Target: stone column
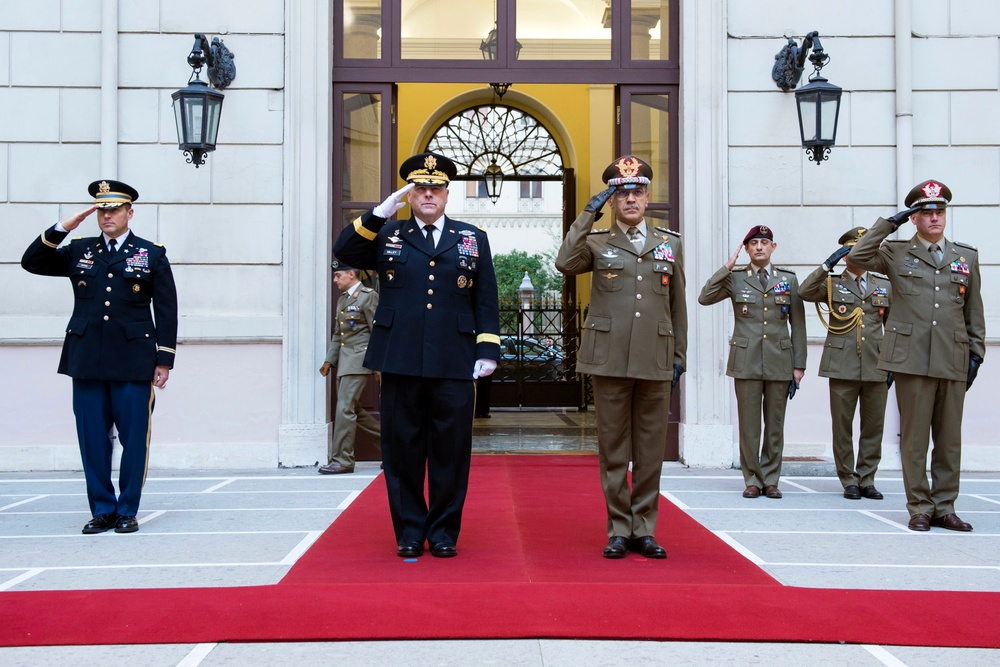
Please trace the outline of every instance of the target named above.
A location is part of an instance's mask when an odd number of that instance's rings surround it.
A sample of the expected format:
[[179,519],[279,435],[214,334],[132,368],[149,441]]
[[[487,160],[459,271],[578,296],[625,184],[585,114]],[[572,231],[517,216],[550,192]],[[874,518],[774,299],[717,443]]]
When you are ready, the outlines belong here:
[[285,136],[284,150],[283,243],[284,316],[283,320],[282,421],[278,436],[278,463],[282,466],[305,466],[326,461],[327,441],[331,434],[326,380],[317,373],[328,342],[329,323],[331,238],[332,66],[331,4],[326,0],[303,0],[286,3]]
[[731,383],[725,374],[730,326],[729,305],[700,306],[696,299],[705,280],[720,267],[731,254],[728,213],[727,66],[726,0],[685,0],[682,9],[682,115],[681,215],[685,252],[689,324],[687,364],[688,373],[684,377],[682,420],[680,427],[680,454],[682,461],[692,466],[738,466],[738,444],[733,427],[730,406],[732,395]]

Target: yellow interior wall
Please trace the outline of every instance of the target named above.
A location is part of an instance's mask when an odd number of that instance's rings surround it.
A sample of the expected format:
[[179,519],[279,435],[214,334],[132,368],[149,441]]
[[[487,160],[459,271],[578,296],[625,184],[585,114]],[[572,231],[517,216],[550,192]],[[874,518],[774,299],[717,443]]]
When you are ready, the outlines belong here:
[[[603,189],[599,175],[615,156],[611,155],[614,139],[614,110],[604,97],[598,98],[596,110],[592,87],[586,84],[515,84],[503,99],[504,103],[519,108],[524,107],[537,118],[553,133],[563,152],[564,167],[570,167],[576,170],[577,211],[581,211],[593,193]],[[397,104],[397,165],[422,148],[427,137],[422,135],[430,124],[435,127],[459,110],[453,107],[456,99],[481,94],[481,99],[474,103],[490,103],[492,92],[487,84],[438,84],[407,83],[398,85]],[[578,277],[578,294],[581,305],[589,304],[590,288],[590,275]],[[518,103],[518,96],[526,96],[543,109],[544,114]],[[559,128],[550,125],[550,118],[558,119]],[[606,215],[602,223],[609,222]],[[408,210],[400,213],[408,216]]]

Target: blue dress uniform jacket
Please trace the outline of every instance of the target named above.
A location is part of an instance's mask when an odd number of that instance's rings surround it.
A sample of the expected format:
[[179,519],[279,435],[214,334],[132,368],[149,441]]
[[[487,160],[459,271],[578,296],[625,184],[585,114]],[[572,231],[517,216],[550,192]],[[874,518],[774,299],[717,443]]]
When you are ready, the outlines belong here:
[[[111,256],[101,237],[79,238],[59,248],[68,233],[56,231],[54,227],[46,230],[24,251],[21,267],[34,274],[69,278],[74,292],[74,310],[68,325],[58,371],[73,378],[73,404],[91,514],[133,518],[138,510],[147,467],[151,415],[154,405],[153,381],[156,366],[173,367],[177,332],[176,289],[165,249],[130,233],[118,239],[122,246]],[[113,447],[109,437],[113,424],[117,429],[123,450],[120,467],[118,496],[111,479]]]
[[177,312],[176,289],[165,249],[130,232],[120,248],[110,260],[102,237],[74,239],[66,246],[57,247],[68,234],[49,227],[31,244],[22,257],[22,268],[34,274],[69,278],[74,291],[74,310],[68,325],[58,372],[79,379],[143,382],[151,382],[157,365],[173,368],[177,333]]
[[[473,226],[446,217],[436,248],[429,249],[414,217],[404,221],[382,219],[371,210],[341,232],[334,247],[337,258],[353,267],[378,270],[381,289],[364,366],[382,373],[380,400],[382,414],[388,416],[381,426],[381,447],[389,505],[397,546],[421,549],[425,539],[433,546],[455,546],[459,534],[471,462],[473,410],[475,398],[473,376],[476,359],[500,360],[499,307],[495,274],[486,233]],[[424,495],[426,468],[429,504]]]
[[476,359],[500,360],[499,307],[496,281],[487,234],[475,226],[446,217],[441,237],[435,249],[430,251],[415,219],[386,221],[369,211],[350,227],[345,228],[336,242],[334,253],[343,262],[362,269],[376,269],[380,277],[380,296],[364,366],[381,372],[423,377],[471,380]]

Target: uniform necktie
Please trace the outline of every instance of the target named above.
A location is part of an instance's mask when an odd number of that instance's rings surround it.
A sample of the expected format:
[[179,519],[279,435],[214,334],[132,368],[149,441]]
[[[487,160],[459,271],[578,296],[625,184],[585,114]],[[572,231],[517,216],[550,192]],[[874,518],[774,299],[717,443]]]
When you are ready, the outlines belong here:
[[638,229],[634,227],[630,227],[627,232],[630,240],[635,248],[637,252],[641,252],[643,245],[643,239],[639,233]]
[[863,277],[859,275],[860,276],[856,276],[855,281],[861,294],[864,295],[865,291],[865,287]]
[[943,261],[943,252],[938,244],[932,244],[929,248],[930,253],[934,258],[936,263],[939,264]]
[[768,283],[768,275],[766,269],[762,268],[758,270],[758,278],[762,288],[766,291]]
[[434,225],[425,225],[424,230],[426,237],[426,245],[429,250],[432,251],[435,249],[435,245],[433,236],[433,232],[435,228]]
[[114,255],[116,251],[117,240],[113,238],[109,240],[108,245],[109,254]]

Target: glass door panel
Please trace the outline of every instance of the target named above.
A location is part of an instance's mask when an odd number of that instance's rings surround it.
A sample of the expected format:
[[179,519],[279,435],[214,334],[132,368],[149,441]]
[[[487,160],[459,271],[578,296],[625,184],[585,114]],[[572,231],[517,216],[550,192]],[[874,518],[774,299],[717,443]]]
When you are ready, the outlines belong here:
[[349,59],[380,59],[382,55],[382,38],[383,34],[382,15],[382,0],[342,0],[343,4],[342,23],[342,31],[343,57]]
[[518,0],[516,4],[516,40],[517,58],[521,60],[552,60],[559,61],[576,60],[609,61],[612,57],[612,8],[607,0]]
[[671,5],[670,0],[631,0],[631,60],[671,60],[670,43],[670,31],[671,19],[670,15]]
[[402,60],[480,60],[487,59],[489,36],[496,26],[496,0],[401,0],[400,31]]

